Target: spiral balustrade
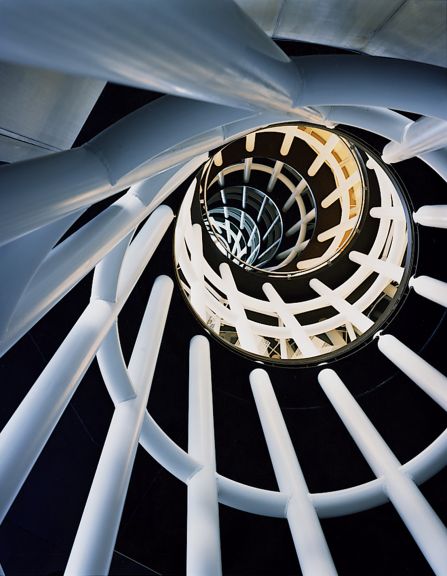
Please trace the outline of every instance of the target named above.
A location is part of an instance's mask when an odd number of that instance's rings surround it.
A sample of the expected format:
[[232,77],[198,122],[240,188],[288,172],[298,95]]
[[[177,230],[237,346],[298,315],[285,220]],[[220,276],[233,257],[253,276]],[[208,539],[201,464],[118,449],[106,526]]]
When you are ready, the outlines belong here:
[[[409,292],[446,307],[447,286],[441,277],[419,275],[419,259],[427,248],[417,243],[420,226],[447,227],[444,201],[414,210],[397,177],[384,165],[415,156],[446,180],[446,70],[427,64],[351,54],[289,58],[232,3],[216,2],[212,20],[200,1],[191,3],[190,12],[179,2],[168,16],[169,8],[114,4],[107,8],[107,20],[117,26],[123,40],[120,47],[108,37],[94,37],[101,7],[79,6],[79,23],[72,28],[63,7],[41,0],[47,25],[30,37],[27,55],[19,46],[31,23],[22,18],[22,2],[10,6],[0,47],[4,59],[48,66],[171,93],[135,111],[79,148],[0,167],[0,236],[4,266],[12,268],[1,312],[1,349],[4,354],[93,269],[91,300],[0,434],[0,507],[3,520],[95,356],[115,408],[66,568],[67,575],[108,573],[138,444],[187,487],[187,573],[192,576],[222,574],[219,528],[219,503],[255,514],[287,520],[303,575],[335,574],[337,569],[319,519],[360,512],[390,500],[435,574],[447,574],[447,530],[417,486],[443,468],[447,459],[447,432],[402,465],[337,373],[338,360],[349,353],[354,362],[357,345],[377,349],[440,406],[447,409],[447,382],[442,373],[393,334],[395,316],[404,317]],[[175,222],[173,275],[201,326],[227,347],[267,366],[253,370],[249,379],[279,490],[261,489],[219,474],[216,468],[210,348],[204,335],[193,338],[189,352],[189,411],[187,452],[173,442],[152,417],[149,396],[174,283],[164,275],[154,282],[129,362],[124,361],[118,328],[119,314],[164,235],[173,227],[174,211],[163,203],[187,180],[189,184]],[[311,494],[274,390],[280,364],[317,370],[318,382],[377,479],[344,489]],[[62,236],[88,207],[123,190],[128,190],[96,216],[68,236]],[[382,157],[345,131],[351,127],[376,134],[388,141]],[[189,43],[191,31],[207,25],[206,48]],[[160,31],[166,24],[173,33],[169,43]],[[89,17],[88,43],[80,43]],[[143,35],[142,14],[152,23]],[[27,264],[19,270],[12,264],[19,258]],[[59,30],[45,43],[44,32]],[[218,61],[222,74],[211,73]],[[231,28],[217,25],[232,20]],[[241,46],[249,47],[243,60]]]

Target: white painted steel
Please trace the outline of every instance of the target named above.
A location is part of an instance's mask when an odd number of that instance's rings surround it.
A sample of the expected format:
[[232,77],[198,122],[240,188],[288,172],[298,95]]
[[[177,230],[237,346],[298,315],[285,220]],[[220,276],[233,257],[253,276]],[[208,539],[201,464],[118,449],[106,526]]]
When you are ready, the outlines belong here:
[[384,147],[382,155],[382,160],[388,164],[399,162],[410,158],[416,156],[442,148],[447,147],[447,122],[441,121],[437,118],[423,117],[414,122],[410,122],[405,129],[400,143],[395,142],[391,142]]
[[116,406],[93,481],[64,574],[76,576],[83,574],[108,574],[123,509],[147,404],[173,288],[173,281],[167,277],[159,277],[154,283],[133,350],[129,365],[129,376],[137,396],[121,402]]
[[300,564],[301,569],[304,576],[327,575],[333,576],[337,573],[314,507],[310,499],[305,479],[301,469],[268,375],[264,370],[256,369],[250,373],[250,380],[257,408],[280,491],[290,495],[286,513]]
[[[10,321],[11,327],[2,339],[0,349],[3,353],[8,349],[64,296],[78,282],[120,241],[158,205],[164,195],[159,198],[155,198],[145,206],[139,197],[130,192],[49,252],[37,271],[30,286],[19,302]],[[155,233],[159,230],[168,214],[172,214],[167,207],[156,211],[151,217]],[[180,181],[175,177],[169,178],[169,173],[155,178],[154,187],[166,178],[166,187],[162,186],[161,191],[173,191]]]
[[447,411],[447,377],[445,376],[392,335],[384,335],[380,334],[378,340],[378,346],[380,351],[436,402]]
[[341,313],[346,319],[363,332],[365,332],[373,326],[373,321],[366,316],[355,306],[351,304],[321,282],[319,279],[314,278],[309,281],[310,287],[323,297],[327,303]]
[[[2,490],[0,494],[0,520],[4,517],[38,457],[86,371],[137,281],[144,269],[172,219],[172,211],[166,207],[167,212],[160,230],[154,230],[146,223],[124,259],[123,268],[127,262],[125,279],[118,293],[117,302],[110,302],[100,299],[92,301],[85,310],[0,434],[0,480],[2,484]],[[21,454],[21,458],[17,460],[17,454]]]
[[396,282],[400,282],[404,272],[404,268],[393,263],[376,258],[374,258],[369,255],[355,251],[351,251],[349,255],[350,260],[360,265],[364,265],[368,267],[372,270]]
[[447,283],[431,277],[425,276],[418,276],[410,279],[409,284],[415,291],[416,293],[441,305],[447,308]]
[[234,326],[235,326],[240,342],[241,347],[246,350],[253,353],[258,353],[258,345],[256,340],[256,336],[252,331],[244,309],[241,303],[239,293],[232,274],[231,269],[228,264],[222,263],[219,268],[223,282],[223,289],[227,296],[230,308],[232,310],[235,320]]
[[217,576],[222,574],[219,523],[214,436],[210,354],[208,341],[203,336],[197,336],[192,339],[190,347],[188,438],[188,453],[204,465],[188,481],[187,544],[187,575],[192,576]]
[[320,0],[316,6],[314,0],[237,0],[238,4],[259,24],[266,33],[274,38],[327,45],[384,57],[401,58],[431,63],[440,66],[446,66],[445,50],[446,46],[445,25],[447,10],[445,3],[438,0],[427,0],[420,2],[409,0],[381,0],[371,5],[362,3],[360,10],[358,0]]
[[279,317],[290,332],[298,347],[303,354],[311,357],[319,354],[320,352],[319,348],[314,344],[294,315],[290,313],[288,306],[282,299],[272,285],[266,282],[262,287],[266,295],[276,311]]
[[203,321],[206,321],[206,311],[204,293],[205,293],[203,269],[203,252],[202,227],[198,224],[194,224],[192,230],[192,238],[193,242],[191,256],[191,263],[195,273],[196,277],[191,286],[191,304],[197,312],[200,317]]
[[[377,75],[374,68],[378,62],[372,64],[362,60],[361,66],[370,69],[364,74],[355,66],[344,66],[336,82],[332,83],[334,70],[323,71],[319,62],[314,59],[311,67],[305,62],[299,69],[306,74],[307,91],[311,94],[310,101],[314,101],[313,96],[316,95],[315,102],[324,102],[325,93],[337,96],[333,99],[335,104],[343,102],[342,106],[335,105],[329,110],[324,111],[327,118],[337,118],[341,123],[348,119],[348,124],[370,127],[373,131],[399,141],[402,134],[402,123],[408,123],[404,118],[390,111],[376,108],[386,102],[396,108],[411,109],[420,105],[427,114],[427,107],[433,106],[434,115],[442,115],[442,110],[436,107],[436,101],[441,104],[446,99],[442,97],[441,76],[436,76],[436,71],[420,68],[413,68],[400,64],[402,73],[397,76],[397,67],[384,67],[383,71],[388,77]],[[109,140],[110,150],[104,149],[110,154],[108,168],[114,170],[113,179],[121,178],[121,182],[130,177],[130,182],[136,182],[141,177],[145,177],[178,161],[185,160],[185,155],[207,150],[221,144],[224,139],[223,130],[218,129],[217,133],[205,134],[204,138],[191,142],[191,146],[174,150],[169,150],[164,157],[162,152],[151,161],[147,161],[147,149],[142,150],[142,140],[134,139],[135,150],[140,152],[139,160],[133,167],[129,167],[129,158],[121,158],[120,143],[123,138],[117,137],[113,148],[113,138]],[[287,495],[276,492],[265,491],[237,483],[229,479],[217,476],[220,501],[251,512],[283,517],[286,512]],[[317,509],[321,516],[343,514],[363,509],[383,502],[386,497],[382,491],[382,480],[378,480],[350,489],[335,492],[309,496]],[[142,431],[141,442],[164,465],[184,481],[197,471],[200,465],[173,443],[156,424],[150,415],[146,413]],[[101,171],[105,169],[94,157],[73,151],[68,159],[58,160],[49,165],[48,171],[53,169],[63,171],[63,165],[66,160],[68,166],[74,166],[85,169],[81,156],[89,157],[89,162],[96,165],[90,175],[98,180],[98,184],[91,189],[91,183],[76,181],[77,169],[72,171],[73,179],[71,183],[76,189],[77,198],[71,206],[68,200],[61,212],[45,211],[45,207],[39,207],[41,218],[38,223],[39,226],[46,221],[51,221],[81,201],[81,196],[84,195],[84,207],[104,196]],[[401,469],[423,480],[441,466],[445,457],[446,433],[422,453]],[[97,320],[101,317],[108,318],[109,314],[108,310],[115,299],[109,290],[107,302],[97,301],[90,305],[91,319],[97,314]],[[112,324],[112,330],[103,342],[104,356],[108,358],[104,363],[108,363],[112,354],[119,346],[116,324]],[[437,152],[424,154],[424,159],[442,174],[446,174],[447,162],[445,156]],[[42,184],[42,191],[46,186],[46,182],[39,179],[39,175],[43,176],[47,171],[41,164],[23,179],[24,188],[32,188],[29,183]],[[266,9],[263,14],[265,22],[269,22],[276,31],[284,30],[275,19],[280,17],[279,3],[275,3],[274,7]],[[124,386],[111,394],[116,403],[126,399],[127,388]],[[66,348],[67,355],[70,359],[70,364],[76,365],[76,354],[81,357],[78,349],[75,345],[73,348]],[[23,200],[19,189],[16,200],[22,203],[23,209],[31,214],[37,208]],[[254,115],[243,130],[252,129],[262,124],[262,117]],[[31,216],[29,221],[20,223],[21,231],[34,229],[36,222]],[[391,103],[396,101],[396,93],[401,90],[401,106],[395,106]],[[29,50],[22,49],[23,58],[37,57]],[[365,102],[368,97],[373,108],[363,108],[356,104]],[[226,136],[234,133],[236,122],[232,127],[226,126]],[[415,79],[414,92],[409,86],[409,78],[413,74]],[[25,4],[21,2],[15,2],[14,9],[21,10]],[[417,356],[418,378],[422,375],[420,360]],[[66,200],[70,199],[72,190],[64,190]],[[79,329],[77,345],[81,345],[79,340],[84,338],[83,333]],[[368,87],[377,86],[377,90],[367,95]],[[16,181],[12,180],[11,184],[20,183],[22,176],[18,173]],[[20,212],[14,224],[18,224],[24,213]],[[43,414],[42,405],[36,404],[35,409]],[[253,3],[259,13],[262,2]],[[114,193],[109,181],[107,195]],[[147,139],[147,132],[145,126],[140,132]],[[35,421],[37,417],[30,408],[29,414]],[[48,410],[52,409],[53,398],[51,396]],[[59,174],[55,173],[54,183],[58,182]],[[385,35],[390,28],[388,24],[384,27]],[[317,65],[313,77],[312,72],[313,64]],[[429,85],[433,88],[438,82],[438,89],[430,90]],[[21,450],[20,446],[15,444],[11,447]],[[0,471],[5,461],[0,460]],[[381,336],[379,342],[384,340],[388,336]],[[8,220],[9,213],[2,211]],[[134,128],[139,123],[135,117]],[[249,300],[243,296],[244,305]],[[288,2],[287,10],[294,3]],[[425,374],[432,376],[433,372],[428,371]],[[345,105],[351,103],[356,105],[352,107]],[[175,99],[178,105],[183,101]],[[94,143],[89,150],[95,150]],[[18,234],[15,227],[12,234]],[[245,125],[242,118],[240,126]],[[424,369],[429,368],[434,368],[423,365]],[[25,419],[24,426],[29,426]],[[127,143],[133,139],[126,138]],[[369,79],[364,75],[371,74]],[[404,35],[411,39],[412,35]],[[117,366],[121,362],[118,357]],[[174,138],[179,134],[175,131]],[[280,330],[278,334],[285,335]],[[163,132],[168,135],[169,130]],[[59,186],[58,193],[62,193]],[[433,288],[428,291],[434,293]],[[115,389],[111,385],[108,389]],[[278,120],[279,116],[271,122]],[[303,26],[306,20],[302,20]],[[83,172],[83,178],[87,173]],[[432,393],[436,397],[438,393]],[[80,160],[78,165],[76,159]],[[106,352],[106,341],[108,347]],[[145,156],[144,161],[140,160]],[[2,230],[7,230],[2,226]]]
[[[187,5],[181,0],[173,0],[167,5],[158,3],[145,5],[135,0],[129,0],[125,5],[104,0],[89,4],[66,0],[63,7],[49,0],[34,0],[34,19],[27,18],[27,2],[7,0],[3,19],[0,25],[0,50],[7,61],[50,68],[77,75],[94,77],[185,97],[244,107],[260,107],[293,110],[299,85],[296,72],[288,57],[234,3],[216,0],[209,7],[198,0],[191,0]],[[208,74],[218,61],[223,69],[220,75]],[[199,44],[190,39],[203,36],[203,28],[209,31]],[[89,22],[89,35],[85,34],[84,22]],[[174,25],[176,34],[166,34]]]
[[333,370],[325,369],[318,376],[320,384],[373,471],[377,477],[383,477],[384,485],[390,500],[406,525],[434,572],[439,576],[445,575],[447,571],[447,530],[415,484],[404,474],[400,470],[401,465],[338,376]]
[[447,205],[435,205],[427,206],[429,205],[420,207],[413,215],[413,218],[416,223],[425,226],[433,227],[438,228],[447,228]]

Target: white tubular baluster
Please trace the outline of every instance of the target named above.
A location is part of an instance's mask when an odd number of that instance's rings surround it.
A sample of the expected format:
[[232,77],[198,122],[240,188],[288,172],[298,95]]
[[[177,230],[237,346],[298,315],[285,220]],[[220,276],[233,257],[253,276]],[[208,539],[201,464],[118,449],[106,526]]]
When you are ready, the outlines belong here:
[[242,348],[256,354],[259,353],[255,335],[250,328],[249,322],[247,318],[245,310],[240,300],[238,291],[230,268],[228,264],[222,263],[219,268],[224,285],[224,288],[230,305],[230,309],[234,312],[237,319],[235,326]]
[[262,426],[280,491],[291,495],[287,508],[287,517],[302,571],[303,576],[333,576],[337,573],[314,507],[311,501],[305,480],[267,373],[263,370],[257,369],[250,374],[250,380]]
[[439,228],[447,228],[447,205],[426,205],[418,209],[413,215],[413,220],[418,224],[425,226]]
[[221,563],[219,521],[216,473],[211,377],[210,354],[208,341],[203,336],[197,336],[191,340],[190,353],[189,399],[188,450],[190,456],[202,463],[203,467],[194,474],[188,481],[187,545],[187,576],[218,576],[222,574]]
[[373,471],[377,477],[383,477],[385,488],[390,500],[399,514],[435,573],[439,576],[447,575],[447,530],[412,480],[401,471],[401,465],[338,376],[333,370],[326,369],[319,373],[319,382],[352,437]]
[[431,277],[425,276],[421,276],[410,279],[409,284],[415,291],[416,293],[445,307],[447,307],[447,283]]
[[137,396],[119,403],[116,407],[103,448],[100,459],[79,526],[66,569],[65,574],[76,576],[83,574],[107,574],[109,569],[135,457],[151,385],[173,289],[173,281],[164,275],[155,281],[134,347],[129,366],[129,375]]
[[378,341],[378,347],[381,352],[436,402],[447,411],[447,378],[440,372],[423,359],[392,335],[380,335]]
[[4,517],[55,427],[102,342],[105,338],[173,218],[173,212],[164,205],[162,212],[163,217],[154,230],[148,221],[135,239],[127,253],[122,266],[124,280],[119,283],[117,301],[112,302],[101,299],[92,300],[82,314],[5,427],[0,435],[0,481],[2,488],[0,492],[0,521]]
[[273,286],[269,283],[265,283],[262,288],[269,300],[274,306],[276,311],[284,324],[290,332],[292,337],[302,353],[307,356],[313,356],[317,355],[321,352],[312,341],[294,315],[289,312],[287,305],[282,299]]

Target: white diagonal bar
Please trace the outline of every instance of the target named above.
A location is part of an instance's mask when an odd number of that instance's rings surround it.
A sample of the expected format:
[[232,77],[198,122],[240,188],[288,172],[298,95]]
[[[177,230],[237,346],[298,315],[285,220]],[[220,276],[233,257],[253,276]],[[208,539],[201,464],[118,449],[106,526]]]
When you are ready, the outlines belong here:
[[267,193],[271,193],[274,188],[275,185],[279,175],[284,165],[284,163],[278,160],[275,164],[274,168],[268,183],[267,188]]
[[236,285],[230,268],[228,264],[222,263],[219,267],[225,290],[231,310],[234,312],[236,320],[235,326],[239,339],[241,347],[250,352],[257,354],[259,353],[255,335],[251,329],[243,306],[240,299],[238,290]]
[[148,398],[168,311],[174,283],[170,278],[161,276],[155,281],[134,347],[129,366],[129,375],[136,393],[136,397],[120,403],[116,406],[93,481],[66,568],[65,574],[76,576],[80,574],[107,574],[109,569],[138,444]]
[[180,184],[185,173],[181,171],[166,172],[132,188],[129,192],[53,249],[41,265],[34,277],[33,282],[20,301],[11,320],[11,325],[7,333],[0,341],[0,354],[4,353],[78,282],[121,240],[147,216],[153,211],[151,216],[154,232],[160,229],[160,222],[164,220],[168,212],[173,217],[172,211],[166,206],[154,210],[167,195]]
[[439,576],[444,576],[447,572],[447,530],[412,480],[400,470],[401,464],[384,441],[338,376],[333,370],[326,369],[320,372],[318,379],[323,389],[376,476],[383,478],[386,491],[391,501],[435,573]]
[[391,335],[379,335],[378,342],[378,347],[381,352],[414,382],[436,402],[447,411],[447,377],[432,366],[395,337]]
[[439,228],[447,228],[447,205],[428,205],[420,207],[413,215],[413,218],[415,222],[424,226]]
[[323,208],[327,208],[331,205],[343,195],[347,193],[349,189],[357,184],[360,180],[360,175],[358,171],[351,175],[336,188],[327,196],[323,200],[321,204]]
[[303,178],[296,187],[294,191],[289,197],[285,203],[282,209],[282,212],[287,212],[291,207],[296,198],[302,194],[307,187],[307,183]]
[[216,472],[211,376],[210,353],[208,341],[202,336],[197,336],[192,339],[190,347],[189,400],[188,433],[188,454],[204,465],[188,481],[187,544],[187,576],[217,576],[222,574],[220,544],[219,520]]
[[376,258],[368,254],[361,253],[356,251],[351,251],[349,254],[349,259],[354,262],[362,266],[365,266],[373,271],[386,277],[396,282],[400,282],[404,272],[404,268],[394,263]]
[[365,315],[361,311],[341,297],[315,277],[309,281],[310,287],[327,301],[327,303],[339,312],[351,323],[363,332],[365,332],[374,325],[373,321]]
[[287,132],[284,136],[284,138],[280,149],[280,153],[282,156],[286,156],[289,152],[292,144],[294,140],[294,134],[290,132]]
[[286,237],[289,237],[296,233],[300,229],[303,224],[307,224],[315,218],[315,210],[313,207],[306,215],[293,225],[286,231]]
[[346,232],[354,227],[358,219],[356,216],[343,222],[326,230],[318,235],[317,238],[318,242],[324,242],[339,235],[343,235]]
[[318,348],[312,341],[307,334],[305,330],[293,314],[289,312],[287,305],[282,299],[273,286],[269,283],[264,283],[262,289],[274,307],[274,309],[284,324],[290,332],[291,336],[304,356],[317,356],[320,352]]
[[334,133],[323,146],[318,150],[317,155],[308,170],[308,176],[314,176],[326,161],[330,159],[332,155],[332,151],[339,141],[339,137]]
[[294,542],[303,576],[332,576],[337,573],[314,507],[310,498],[308,488],[268,375],[264,370],[256,369],[250,373],[250,381],[260,419],[280,491],[291,495],[287,508],[287,517]]

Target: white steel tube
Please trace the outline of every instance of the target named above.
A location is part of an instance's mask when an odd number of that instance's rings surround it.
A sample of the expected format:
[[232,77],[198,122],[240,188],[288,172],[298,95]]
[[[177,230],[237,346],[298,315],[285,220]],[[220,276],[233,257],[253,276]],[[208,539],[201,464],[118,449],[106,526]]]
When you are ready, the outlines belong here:
[[117,302],[107,302],[103,300],[92,301],[87,307],[9,421],[0,435],[0,480],[2,487],[0,494],[0,521],[2,520],[20,489],[60,418],[83,376],[141,274],[172,219],[172,212],[169,208],[163,228],[154,233],[148,221],[140,232],[126,255],[123,265],[126,269],[125,280],[119,291]]
[[115,317],[113,303],[97,300],[88,305],[68,335],[0,434],[0,481],[2,488],[0,494],[0,522],[6,514],[71,398],[84,374],[88,368],[98,348],[111,326]]
[[380,206],[378,207],[374,207],[370,209],[370,216],[374,218],[381,218],[400,221],[405,221],[405,214],[401,207],[397,206]]
[[296,201],[296,198],[300,196],[308,186],[306,181],[303,178],[296,187],[292,194],[289,197],[285,203],[282,209],[282,212],[286,212],[290,209],[293,204],[294,201]]
[[210,354],[208,341],[202,336],[197,336],[192,339],[190,347],[189,400],[188,433],[188,451],[191,456],[202,463],[203,467],[194,474],[188,481],[187,544],[187,576],[218,576],[222,574],[220,544],[219,519],[216,474],[211,376]]
[[416,293],[445,307],[447,307],[447,283],[431,277],[425,276],[420,276],[418,277],[414,277],[410,279],[409,284],[415,291]]
[[383,161],[388,164],[399,162],[416,156],[442,148],[447,147],[447,122],[437,118],[423,117],[407,125],[404,131],[401,143],[395,142],[390,142],[384,148],[382,155]]
[[239,339],[241,347],[250,352],[257,354],[259,353],[256,341],[256,336],[251,329],[246,314],[245,310],[239,298],[239,293],[230,268],[228,264],[222,263],[219,268],[223,282],[223,286],[229,302],[230,308],[235,315],[235,326]]
[[349,259],[361,266],[364,266],[396,282],[400,282],[403,276],[404,268],[392,262],[382,260],[374,257],[369,254],[366,254],[355,251],[351,251],[349,254]]
[[287,508],[287,516],[303,576],[320,576],[333,575],[337,573],[314,507],[311,501],[307,486],[268,375],[264,370],[256,369],[250,373],[250,382],[278,484],[280,491],[291,495]]
[[423,359],[392,335],[380,335],[378,339],[378,347],[381,352],[436,402],[447,411],[447,378],[440,372]]
[[109,569],[132,469],[162,337],[173,288],[173,281],[165,275],[155,281],[138,334],[129,366],[129,374],[136,393],[136,397],[118,404],[115,410],[103,448],[99,462],[64,574],[76,576],[83,574],[107,574]]
[[262,288],[280,318],[289,331],[291,336],[304,356],[313,356],[317,355],[321,352],[312,341],[294,315],[289,312],[287,305],[282,299],[273,286],[269,283],[265,283]]
[[[260,28],[235,3],[216,0],[209,6],[198,0],[172,0],[167,4],[130,0],[124,4],[101,0],[86,4],[75,0],[67,0],[60,6],[51,0],[34,0],[34,18],[28,18],[27,3],[8,0],[0,26],[0,48],[5,59],[12,62],[53,69],[81,76],[88,76],[194,99],[216,101],[226,105],[247,108],[255,107],[291,111],[299,88],[299,76],[290,60]],[[218,78],[210,73],[216,62],[220,62],[222,70]],[[174,35],[165,33],[173,28],[177,31]],[[200,39],[204,29],[209,33]],[[86,35],[84,22],[89,22]]]
[[327,301],[327,303],[338,311],[351,323],[363,332],[365,332],[373,325],[373,321],[363,314],[361,310],[358,309],[333,291],[316,278],[312,278],[309,283],[310,287]]
[[205,289],[206,291],[203,269],[203,251],[202,228],[199,223],[192,226],[191,243],[191,263],[196,276],[191,282],[191,304],[193,308],[204,322],[206,322]]
[[447,205],[427,205],[421,207],[413,214],[413,218],[416,223],[425,226],[433,227],[438,228],[447,228]]
[[333,370],[326,369],[319,373],[319,382],[328,397],[376,476],[384,478],[385,488],[391,501],[418,545],[434,572],[439,576],[444,576],[447,572],[447,530],[412,480],[400,471],[400,463],[364,413],[338,376]]

